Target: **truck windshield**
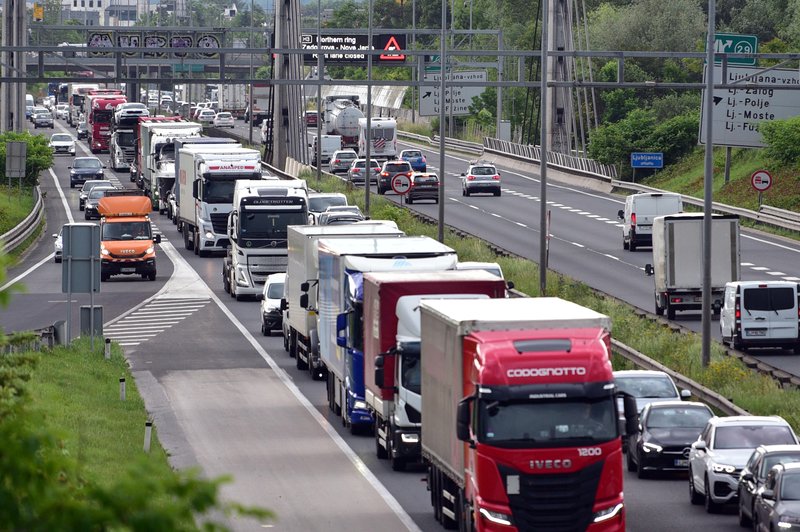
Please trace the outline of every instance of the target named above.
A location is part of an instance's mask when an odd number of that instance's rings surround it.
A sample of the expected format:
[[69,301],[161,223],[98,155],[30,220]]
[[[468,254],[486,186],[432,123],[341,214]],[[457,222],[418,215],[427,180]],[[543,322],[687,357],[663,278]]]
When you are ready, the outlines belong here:
[[614,400],[609,396],[596,400],[580,399],[543,401],[527,400],[481,400],[478,405],[479,427],[479,442],[500,447],[536,447],[581,445],[604,442],[617,437],[617,425]]
[[235,180],[226,180],[222,181],[216,180],[211,181],[205,181],[203,188],[203,196],[202,200],[208,203],[232,203],[235,183]]
[[135,135],[132,131],[130,132],[127,131],[123,132],[117,132],[117,144],[120,146],[133,146],[135,142]]
[[287,227],[290,225],[304,225],[307,221],[307,214],[305,210],[292,212],[282,211],[247,211],[242,214],[240,224],[241,236],[245,239],[273,239],[275,240],[287,238]]
[[105,241],[122,240],[151,240],[151,230],[150,223],[145,221],[133,221],[131,222],[121,222],[119,223],[109,222],[102,225],[102,234],[101,239]]
[[105,110],[94,110],[92,113],[92,122],[100,124],[110,123],[112,117],[113,111],[104,109]]

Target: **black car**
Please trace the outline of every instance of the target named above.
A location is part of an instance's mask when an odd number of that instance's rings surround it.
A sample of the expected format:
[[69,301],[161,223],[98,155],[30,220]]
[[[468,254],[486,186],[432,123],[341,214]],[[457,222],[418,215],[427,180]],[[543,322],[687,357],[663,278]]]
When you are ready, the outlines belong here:
[[751,524],[753,517],[753,510],[756,496],[764,484],[769,472],[775,465],[793,462],[800,462],[800,445],[761,445],[754,451],[740,475],[738,487],[738,511],[740,526],[745,527]]
[[104,198],[106,190],[114,190],[114,186],[96,186],[89,192],[84,204],[84,215],[86,220],[94,219],[98,219],[101,217],[98,209],[100,199]]
[[392,179],[399,174],[401,174],[411,178],[413,171],[409,162],[402,160],[394,160],[392,161],[386,161],[382,167],[378,179],[377,191],[380,196],[392,190]]
[[714,414],[706,404],[695,402],[668,401],[647,404],[642,410],[637,434],[627,438],[628,451],[626,459],[628,471],[637,471],[639,478],[645,478],[651,471],[687,471],[689,451],[692,442],[696,441],[707,422]]
[[405,203],[410,204],[418,200],[432,200],[437,204],[439,200],[440,181],[437,174],[429,173],[423,173],[419,172],[413,174],[410,188],[405,196]]
[[101,180],[105,178],[103,170],[105,167],[97,157],[78,157],[73,160],[73,165],[68,167],[70,170],[70,187],[73,188],[79,184],[83,184],[86,180],[95,179]]
[[88,139],[88,129],[85,121],[79,121],[76,127],[76,131],[77,137],[80,140],[84,139]]
[[800,464],[796,463],[776,464],[769,472],[762,488],[757,495],[754,503],[753,524],[753,530],[760,532],[769,532],[783,530],[795,530],[800,529]]

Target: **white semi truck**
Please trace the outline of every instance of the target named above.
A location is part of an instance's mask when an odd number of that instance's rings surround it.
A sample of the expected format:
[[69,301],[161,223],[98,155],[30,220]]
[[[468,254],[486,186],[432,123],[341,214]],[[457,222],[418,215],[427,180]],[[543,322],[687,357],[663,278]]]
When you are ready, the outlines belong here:
[[286,336],[284,344],[289,346],[289,355],[295,357],[297,369],[308,370],[314,380],[321,379],[324,375],[324,367],[319,355],[319,339],[317,331],[317,296],[319,279],[318,262],[318,244],[320,239],[370,238],[380,236],[405,236],[404,232],[391,225],[372,223],[322,226],[312,225],[297,225],[288,227],[288,255],[287,278],[285,284],[286,300],[288,307],[288,327],[284,327]]
[[304,180],[248,180],[235,181],[233,200],[233,208],[227,219],[227,234],[230,244],[223,265],[223,284],[226,291],[238,300],[261,295],[267,276],[273,273],[285,272],[287,267],[287,231],[289,226],[306,224],[308,217],[308,191]]
[[235,181],[245,179],[259,180],[262,175],[259,151],[243,148],[232,148],[221,145],[215,146],[189,145],[182,147],[179,151],[178,200],[179,223],[183,236],[185,248],[193,251],[198,255],[205,256],[214,251],[224,251],[230,244],[227,233],[227,218],[233,207],[233,200]]
[[140,156],[138,170],[140,177],[141,187],[151,199],[154,208],[162,209],[166,206],[160,203],[162,191],[169,190],[174,182],[175,176],[175,151],[174,138],[181,137],[202,136],[202,126],[198,123],[186,121],[158,121],[151,118],[141,118],[139,124],[138,147]]
[[[655,278],[655,311],[658,316],[666,313],[668,319],[673,320],[677,311],[702,309],[703,267],[703,213],[681,213],[654,218],[652,231],[653,263],[645,265],[645,272]],[[739,217],[735,215],[723,215],[713,214],[712,219],[711,236],[711,282],[712,304],[717,313],[722,306],[726,283],[740,280],[740,256]]]

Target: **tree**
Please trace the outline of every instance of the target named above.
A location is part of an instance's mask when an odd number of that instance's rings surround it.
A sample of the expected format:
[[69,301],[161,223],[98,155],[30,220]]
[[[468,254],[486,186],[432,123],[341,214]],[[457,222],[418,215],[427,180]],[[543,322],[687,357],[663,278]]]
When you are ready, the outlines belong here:
[[53,166],[53,157],[52,150],[48,145],[48,140],[42,135],[31,135],[28,131],[20,133],[16,132],[7,132],[0,135],[0,168],[5,170],[6,150],[6,142],[13,141],[23,141],[27,143],[26,175],[22,182],[22,186],[33,186],[37,183],[40,173]]

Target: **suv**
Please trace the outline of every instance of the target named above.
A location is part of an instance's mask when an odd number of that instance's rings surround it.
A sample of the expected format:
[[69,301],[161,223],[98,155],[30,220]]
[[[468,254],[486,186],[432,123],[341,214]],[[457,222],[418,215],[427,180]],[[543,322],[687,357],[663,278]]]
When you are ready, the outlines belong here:
[[438,204],[439,200],[440,181],[437,174],[431,173],[425,173],[419,172],[413,174],[411,180],[411,187],[405,195],[405,204],[412,204],[415,200],[430,199]]
[[725,503],[735,501],[738,495],[738,482],[740,474],[755,449],[761,445],[795,445],[799,442],[791,427],[784,419],[778,416],[731,416],[729,417],[714,417],[709,420],[699,437],[691,446],[689,454],[689,493],[692,504],[704,504],[708,513],[715,513]]
[[501,178],[496,168],[493,163],[484,161],[470,161],[470,165],[467,172],[461,174],[462,178],[462,196],[469,196],[474,193],[492,193],[496,196],[501,196]]
[[754,505],[753,530],[758,531],[797,530],[800,526],[800,464],[791,463],[789,464],[778,464],[769,471],[762,490],[757,494]]
[[393,160],[384,162],[379,175],[378,182],[377,191],[379,195],[383,195],[388,191],[392,190],[392,181],[394,177],[400,174],[412,177],[413,170],[409,162],[402,160]]
[[[366,175],[368,171],[366,168],[366,159],[362,158],[358,158],[353,161],[347,173],[347,180],[353,183],[361,183],[366,182]],[[370,184],[377,183],[377,178],[380,171],[380,165],[376,159],[371,159],[371,172]]]
[[798,310],[800,306],[800,286],[797,282],[783,281],[739,281],[726,283],[719,323],[722,342],[731,344],[736,349],[746,349],[750,347],[786,347],[800,354],[800,340],[798,336],[800,325]]
[[353,161],[358,158],[357,153],[352,149],[345,149],[334,151],[329,162],[329,172],[335,174],[348,171]]
[[740,526],[745,527],[751,524],[754,514],[754,507],[756,496],[764,484],[770,470],[777,464],[800,462],[800,445],[761,445],[751,455],[739,478],[738,485],[738,511]]
[[44,108],[36,108],[34,112],[33,119],[34,128],[45,127],[53,129],[54,125],[53,114],[48,110]]
[[96,180],[92,179],[84,182],[82,187],[79,193],[79,210],[83,212],[86,199],[91,189],[97,186],[105,186],[114,187],[113,183],[109,180]]

